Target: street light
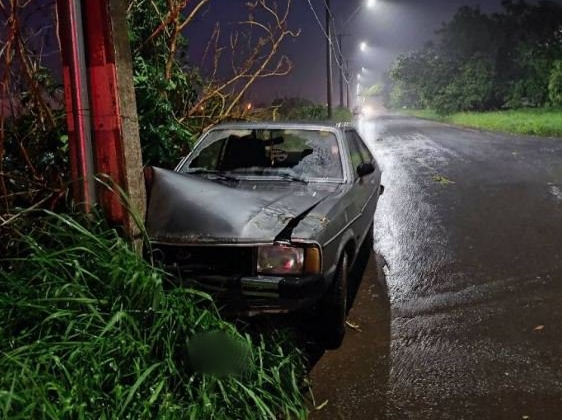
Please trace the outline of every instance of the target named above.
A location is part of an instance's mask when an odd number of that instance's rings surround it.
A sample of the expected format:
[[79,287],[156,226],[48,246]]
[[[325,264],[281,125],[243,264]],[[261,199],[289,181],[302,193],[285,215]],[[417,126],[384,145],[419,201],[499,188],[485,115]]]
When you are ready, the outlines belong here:
[[375,7],[376,1],[377,0],[367,0],[365,4],[363,4],[359,5],[343,23],[343,26],[345,26],[352,20],[362,7],[366,6],[366,7],[370,9]]
[[360,43],[360,49],[363,53],[364,52],[366,51],[368,47],[366,42],[364,41]]

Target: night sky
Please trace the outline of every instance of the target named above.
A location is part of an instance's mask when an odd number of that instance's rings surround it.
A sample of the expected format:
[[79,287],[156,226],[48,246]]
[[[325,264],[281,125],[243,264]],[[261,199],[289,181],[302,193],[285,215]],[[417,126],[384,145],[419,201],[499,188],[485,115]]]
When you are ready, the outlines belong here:
[[[331,0],[331,4],[336,21],[338,32],[351,34],[343,39],[343,48],[346,58],[350,60],[350,68],[356,72],[363,66],[370,69],[371,82],[378,82],[397,54],[418,48],[433,37],[434,32],[440,27],[442,22],[449,20],[462,5],[477,6],[484,12],[492,12],[501,10],[501,0],[378,0],[373,10],[361,6],[365,1],[353,0]],[[275,80],[263,81],[256,86],[248,99],[257,102],[267,102],[276,97],[283,96],[300,96],[319,102],[326,102],[326,77],[325,38],[313,15],[307,0],[293,0],[290,24],[292,29],[301,29],[301,37],[286,42],[283,52],[288,55],[294,65],[291,75]],[[200,59],[209,35],[215,22],[220,21],[224,29],[232,27],[234,23],[247,17],[246,0],[215,0],[199,21],[192,25],[188,33],[191,59],[197,64]],[[334,104],[339,103],[339,69],[334,62]],[[310,0],[322,21],[324,20],[324,0]],[[371,45],[365,53],[358,49],[359,42],[365,40]],[[344,28],[343,24],[359,6],[360,8]],[[561,5],[562,0],[554,0]]]

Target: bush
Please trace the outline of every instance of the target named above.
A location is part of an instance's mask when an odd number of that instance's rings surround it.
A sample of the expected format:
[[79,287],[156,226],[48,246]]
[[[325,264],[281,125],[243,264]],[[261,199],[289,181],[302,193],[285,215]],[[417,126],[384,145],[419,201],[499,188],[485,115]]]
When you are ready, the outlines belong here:
[[557,60],[554,64],[550,75],[548,88],[550,104],[555,107],[559,107],[562,106],[562,60]]
[[353,118],[353,116],[351,112],[348,108],[342,107],[338,107],[333,110],[333,117],[332,119],[336,122],[350,122]]
[[286,115],[285,119],[306,121],[309,120],[327,120],[327,107],[323,105],[317,104],[308,104],[298,107],[294,108]]
[[21,217],[13,230],[19,234],[6,249],[13,256],[0,260],[0,373],[0,415],[4,418],[60,419],[65,418],[87,419],[100,418],[129,419],[240,418],[248,419],[303,418],[305,413],[303,398],[298,386],[303,364],[298,351],[287,353],[281,335],[266,340],[241,334],[230,324],[221,320],[211,300],[204,294],[182,288],[164,289],[165,274],[148,264],[133,252],[125,241],[103,223],[47,213],[45,218],[32,213],[28,224]]
[[492,103],[493,89],[494,70],[491,62],[482,57],[476,56],[473,59],[464,64],[459,73],[446,87],[440,91],[432,101],[432,105],[439,114],[448,114],[460,111],[478,111],[490,108],[490,104]]
[[144,165],[154,165],[166,168],[174,168],[181,158],[189,152],[197,132],[196,128],[180,122],[177,116],[185,112],[185,108],[193,99],[194,93],[192,85],[192,76],[181,71],[175,71],[171,80],[164,79],[162,66],[136,55],[134,62],[134,79],[140,134]]

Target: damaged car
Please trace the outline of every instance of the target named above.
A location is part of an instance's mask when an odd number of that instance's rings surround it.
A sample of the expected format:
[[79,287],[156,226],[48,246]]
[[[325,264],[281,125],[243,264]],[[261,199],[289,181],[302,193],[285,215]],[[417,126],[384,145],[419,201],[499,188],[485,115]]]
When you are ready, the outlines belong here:
[[173,171],[151,167],[147,179],[148,194],[147,225],[152,256],[163,264],[177,283],[206,291],[238,313],[248,315],[310,310],[321,327],[326,347],[337,348],[343,337],[348,306],[348,277],[362,246],[372,247],[373,216],[381,193],[381,172],[373,156],[355,129],[349,125],[290,123],[234,123],[218,125],[206,132]]

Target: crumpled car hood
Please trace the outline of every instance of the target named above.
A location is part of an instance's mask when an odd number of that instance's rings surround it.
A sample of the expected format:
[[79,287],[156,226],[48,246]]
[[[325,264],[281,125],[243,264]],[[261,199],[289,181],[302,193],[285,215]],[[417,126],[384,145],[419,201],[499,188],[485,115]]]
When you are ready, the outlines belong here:
[[290,221],[308,211],[330,194],[330,190],[322,191],[294,183],[281,187],[275,187],[262,181],[253,183],[250,188],[245,180],[245,188],[235,183],[230,186],[194,175],[180,173],[158,168],[153,168],[146,222],[148,233],[152,241],[167,243],[195,244],[208,243],[271,243]]

